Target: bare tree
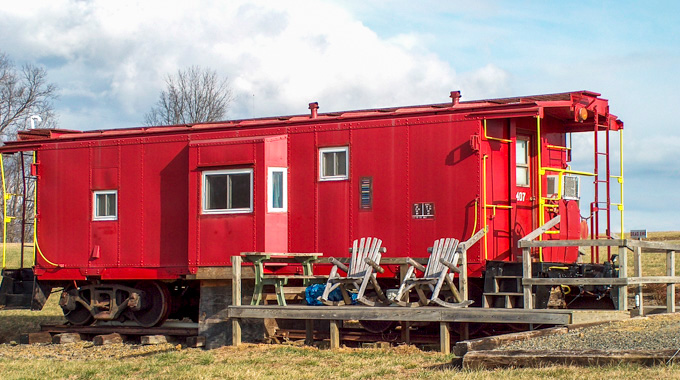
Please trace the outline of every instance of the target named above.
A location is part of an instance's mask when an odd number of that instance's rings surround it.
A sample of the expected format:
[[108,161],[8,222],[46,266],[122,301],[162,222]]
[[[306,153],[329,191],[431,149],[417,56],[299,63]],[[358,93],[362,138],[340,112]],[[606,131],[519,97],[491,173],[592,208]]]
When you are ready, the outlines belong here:
[[218,121],[224,118],[231,102],[233,100],[232,91],[228,82],[227,78],[221,78],[214,70],[197,66],[192,66],[184,70],[180,70],[173,76],[168,75],[166,79],[166,90],[162,91],[158,102],[145,116],[145,124],[150,125],[166,125]]
[[47,73],[45,69],[28,63],[18,69],[5,53],[0,52],[0,132],[6,138],[14,136],[18,130],[24,129],[33,115],[39,115],[43,121],[42,126],[54,126],[56,122],[53,111],[53,100],[56,99],[57,87],[53,84],[47,82]]
[[[5,53],[0,52],[0,134],[4,140],[12,140],[16,138],[16,133],[28,126],[31,119],[40,120],[39,127],[44,128],[51,128],[56,127],[56,119],[53,109],[53,102],[57,96],[57,87],[47,81],[47,73],[45,69],[28,63],[18,68]],[[34,182],[30,180],[30,163],[33,155],[29,154],[15,154],[4,159],[5,189],[6,193],[12,194],[7,200],[7,215],[15,217],[7,227],[8,240],[18,242],[23,234],[26,240],[30,240],[32,228],[30,223],[33,213],[33,204],[23,199],[33,199]],[[21,219],[21,214],[25,216],[24,220]],[[28,205],[28,209],[23,208]]]

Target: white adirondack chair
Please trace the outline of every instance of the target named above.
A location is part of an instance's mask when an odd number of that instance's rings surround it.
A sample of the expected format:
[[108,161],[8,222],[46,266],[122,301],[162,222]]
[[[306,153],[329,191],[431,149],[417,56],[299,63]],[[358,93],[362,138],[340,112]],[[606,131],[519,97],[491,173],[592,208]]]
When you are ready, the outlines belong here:
[[[433,304],[454,308],[468,306],[474,301],[464,301],[453,282],[454,276],[450,271],[460,273],[459,265],[460,253],[456,251],[460,242],[454,238],[442,238],[434,242],[426,268],[409,257],[408,262],[409,268],[393,302],[401,306],[417,307]],[[440,298],[440,293],[445,282],[449,287],[456,302],[448,302]],[[409,294],[412,289],[416,290],[419,298],[418,302],[409,302]],[[423,276],[419,278],[415,276],[415,268],[423,272]],[[431,292],[429,298],[425,295],[427,291]]]
[[[376,302],[365,297],[365,292],[370,286],[376,291],[378,299],[383,303],[388,303],[388,302],[377,281],[376,272],[384,273],[384,269],[380,265],[381,255],[385,252],[385,248],[381,248],[382,240],[375,238],[368,237],[355,240],[351,249],[351,259],[348,267],[339,261],[331,257],[330,262],[334,264],[329,276],[324,292],[318,299],[323,304],[332,306],[345,305],[350,305],[352,302],[349,292],[353,289],[357,289],[357,301],[368,306],[375,306]],[[335,302],[328,299],[331,292],[339,287],[344,301]],[[344,278],[338,272],[339,269],[347,274]]]

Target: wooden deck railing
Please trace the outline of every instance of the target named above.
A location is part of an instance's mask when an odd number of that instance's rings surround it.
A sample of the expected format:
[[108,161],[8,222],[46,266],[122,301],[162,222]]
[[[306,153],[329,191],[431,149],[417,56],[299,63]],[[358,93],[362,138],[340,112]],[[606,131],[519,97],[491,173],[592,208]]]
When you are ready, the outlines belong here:
[[[635,293],[639,303],[637,311],[637,315],[644,315],[643,284],[666,284],[667,299],[666,304],[666,311],[671,313],[676,311],[675,298],[676,284],[680,283],[680,276],[675,276],[675,253],[680,250],[680,243],[654,242],[626,239],[568,240],[554,240],[536,241],[530,240],[540,235],[532,233],[518,242],[518,246],[522,249],[524,309],[533,309],[533,301],[532,286],[539,285],[608,285],[618,288],[618,310],[628,310],[628,286],[635,286]],[[618,247],[619,278],[532,278],[531,267],[532,260],[531,249],[542,247]],[[666,276],[643,276],[642,269],[642,248],[666,252]],[[634,276],[628,277],[627,270],[629,249],[633,251],[633,258]]]

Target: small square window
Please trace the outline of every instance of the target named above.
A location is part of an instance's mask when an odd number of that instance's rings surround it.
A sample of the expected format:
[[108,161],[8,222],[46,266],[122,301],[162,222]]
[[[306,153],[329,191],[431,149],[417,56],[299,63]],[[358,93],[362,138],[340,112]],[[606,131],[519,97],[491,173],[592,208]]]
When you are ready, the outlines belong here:
[[253,185],[252,181],[253,169],[238,169],[234,170],[208,171],[203,172],[203,214],[220,213],[247,213],[252,212],[252,193]]
[[287,212],[287,168],[280,168],[270,167],[268,170],[268,212]]
[[319,149],[319,164],[320,180],[343,180],[348,179],[349,155],[349,147],[335,147],[333,148],[323,148]]
[[93,196],[93,220],[97,221],[110,220],[117,220],[117,190],[108,190],[104,191],[94,191]]

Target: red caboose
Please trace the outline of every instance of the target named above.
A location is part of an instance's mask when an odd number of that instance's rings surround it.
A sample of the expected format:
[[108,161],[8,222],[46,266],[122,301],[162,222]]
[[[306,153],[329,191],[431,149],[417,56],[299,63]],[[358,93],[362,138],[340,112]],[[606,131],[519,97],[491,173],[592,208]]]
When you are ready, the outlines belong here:
[[[461,102],[459,92],[451,92],[451,103],[319,114],[317,103],[310,104],[311,114],[303,115],[186,125],[94,131],[27,130],[0,149],[1,153],[35,152],[34,173],[37,178],[35,242],[36,252],[35,277],[43,287],[63,286],[72,297],[62,305],[71,323],[86,324],[94,318],[111,319],[127,315],[148,326],[162,322],[169,314],[194,315],[196,306],[187,302],[186,291],[197,292],[195,278],[220,277],[232,256],[244,251],[320,252],[328,256],[343,257],[352,240],[362,236],[379,236],[388,250],[384,257],[423,257],[434,239],[449,235],[463,240],[485,227],[489,227],[484,239],[468,251],[469,277],[482,278],[489,262],[518,262],[517,241],[558,214],[562,222],[546,236],[551,239],[579,239],[582,228],[578,202],[582,175],[594,178],[596,199],[591,205],[591,231],[598,236],[601,213],[606,221],[606,235],[610,237],[609,131],[619,131],[624,124],[609,112],[608,101],[591,91]],[[595,171],[572,171],[569,165],[571,155],[570,134],[577,131],[595,133]],[[576,248],[547,248],[537,253],[537,260],[548,263],[575,263],[578,256]],[[140,300],[154,305],[135,312],[134,289],[157,295],[155,300]],[[598,152],[598,134],[606,137],[606,152]],[[398,266],[393,266],[386,275],[397,276]]]

